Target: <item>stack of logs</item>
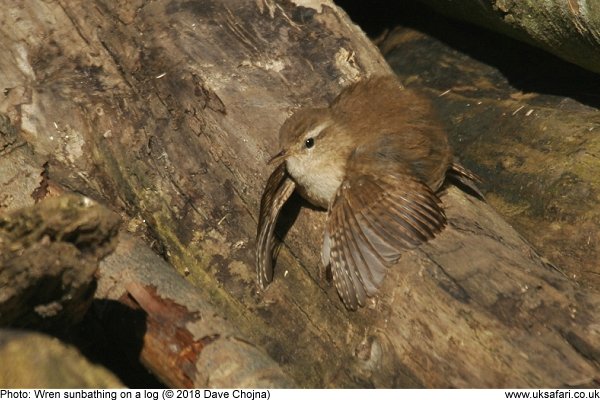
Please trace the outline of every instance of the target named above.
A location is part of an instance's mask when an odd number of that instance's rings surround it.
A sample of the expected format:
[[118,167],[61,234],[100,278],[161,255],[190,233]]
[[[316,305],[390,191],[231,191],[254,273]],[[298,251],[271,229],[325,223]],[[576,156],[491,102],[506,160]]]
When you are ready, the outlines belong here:
[[[306,207],[296,198],[284,211],[290,228],[277,258],[274,283],[264,292],[258,292],[254,276],[254,241],[259,197],[270,170],[264,163],[275,150],[278,128],[295,107],[327,103],[345,86],[368,75],[392,73],[379,51],[345,13],[328,1],[279,2],[268,0],[116,2],[101,0],[41,2],[26,0],[0,14],[0,40],[7,55],[0,65],[0,263],[0,360],[0,387],[114,387],[137,384],[88,361],[81,355],[97,345],[122,364],[140,363],[162,384],[174,387],[589,387],[600,385],[600,300],[597,262],[599,140],[592,136],[600,121],[590,104],[516,90],[496,69],[460,52],[427,33],[398,27],[379,46],[403,82],[432,98],[463,162],[485,178],[486,203],[449,186],[442,196],[450,225],[434,241],[404,255],[392,271],[373,305],[355,312],[346,311],[330,283],[320,277],[318,263],[324,212]],[[460,29],[444,39],[460,38]],[[525,239],[506,220],[518,227]]]

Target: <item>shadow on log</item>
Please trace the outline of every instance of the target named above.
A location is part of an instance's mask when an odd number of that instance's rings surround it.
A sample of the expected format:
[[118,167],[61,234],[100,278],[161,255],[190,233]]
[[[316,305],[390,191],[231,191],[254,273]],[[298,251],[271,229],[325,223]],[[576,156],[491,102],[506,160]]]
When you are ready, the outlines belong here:
[[600,74],[600,38],[597,33],[600,28],[600,4],[594,1],[588,2],[552,0],[539,1],[535,0],[493,0],[486,2],[474,0],[462,0],[459,5],[449,0],[417,0],[430,6],[441,13],[479,25],[488,29],[492,29],[539,47],[566,60]]

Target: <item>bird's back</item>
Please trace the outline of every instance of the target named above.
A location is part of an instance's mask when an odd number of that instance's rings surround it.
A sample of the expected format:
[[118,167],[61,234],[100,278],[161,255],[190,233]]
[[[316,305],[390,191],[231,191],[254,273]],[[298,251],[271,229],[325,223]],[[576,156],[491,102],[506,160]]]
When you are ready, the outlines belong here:
[[440,187],[444,180],[445,174],[452,162],[452,155],[446,133],[428,99],[413,90],[402,88],[394,76],[385,76],[359,82],[345,90],[331,105],[332,116],[347,130],[359,135],[356,150],[352,156],[367,159],[386,165],[390,168],[409,168],[414,175],[435,191]]

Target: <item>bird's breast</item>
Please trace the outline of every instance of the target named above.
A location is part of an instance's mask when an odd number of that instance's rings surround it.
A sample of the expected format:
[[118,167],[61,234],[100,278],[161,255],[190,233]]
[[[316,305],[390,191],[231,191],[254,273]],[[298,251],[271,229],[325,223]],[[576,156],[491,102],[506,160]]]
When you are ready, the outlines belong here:
[[344,178],[344,172],[343,168],[332,166],[323,167],[304,163],[292,158],[286,159],[286,165],[288,172],[297,184],[297,189],[302,196],[311,203],[317,206],[327,209],[334,199],[336,193]]

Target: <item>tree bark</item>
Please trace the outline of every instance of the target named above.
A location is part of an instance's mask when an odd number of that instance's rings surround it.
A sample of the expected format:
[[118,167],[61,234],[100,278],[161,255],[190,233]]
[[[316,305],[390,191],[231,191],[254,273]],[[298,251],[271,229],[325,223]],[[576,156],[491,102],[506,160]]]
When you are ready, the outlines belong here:
[[595,72],[600,72],[600,12],[600,4],[594,1],[562,0],[467,0],[458,2],[449,0],[419,0],[445,15],[464,20],[518,39],[541,48],[566,60]]
[[[300,387],[448,387],[595,385],[598,381],[598,294],[582,290],[547,265],[490,207],[450,186],[443,198],[450,224],[433,242],[406,254],[390,272],[378,300],[356,314],[345,310],[331,285],[320,278],[317,267],[324,213],[291,203],[285,214],[298,217],[278,257],[274,283],[262,294],[255,289],[254,242],[258,201],[269,170],[263,162],[275,151],[277,130],[292,109],[302,105],[321,105],[333,98],[344,85],[367,75],[391,73],[380,54],[359,29],[329,1],[163,1],[120,4],[101,0],[43,3],[26,1],[0,15],[0,26],[7,27],[9,15],[17,20],[0,32],[0,41],[12,60],[0,65],[0,82],[6,89],[0,111],[8,116],[24,146],[13,147],[11,158],[32,150],[39,169],[47,161],[47,180],[55,185],[92,196],[123,214],[128,231],[142,236],[197,288],[198,302],[211,305],[236,330],[233,336],[263,348]],[[147,287],[136,296],[149,294]]]

